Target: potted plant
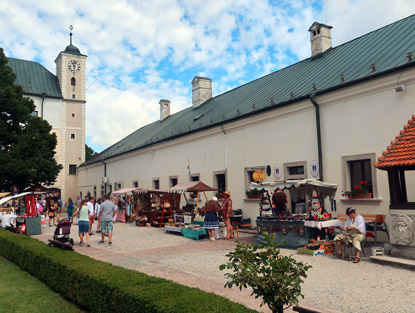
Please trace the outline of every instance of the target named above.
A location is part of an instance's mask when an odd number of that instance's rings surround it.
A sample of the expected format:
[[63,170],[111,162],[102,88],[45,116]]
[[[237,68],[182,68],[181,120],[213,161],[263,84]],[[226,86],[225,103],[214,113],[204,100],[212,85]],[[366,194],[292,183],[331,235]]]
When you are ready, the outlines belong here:
[[301,291],[301,285],[307,276],[306,273],[311,266],[305,264],[289,256],[285,256],[281,255],[279,246],[275,241],[275,234],[270,235],[268,232],[262,232],[266,241],[265,245],[261,244],[259,245],[236,241],[237,245],[234,251],[226,255],[229,259],[228,263],[220,265],[220,270],[228,270],[225,274],[228,280],[224,286],[230,288],[234,285],[240,289],[252,287],[252,294],[257,298],[261,296],[262,300],[261,306],[265,304],[270,308],[273,313],[281,313],[286,308],[298,303],[300,297],[304,298]]
[[216,195],[217,198],[219,199],[223,199],[224,197],[223,193],[221,193],[217,192]]
[[260,197],[260,193],[258,189],[256,187],[255,189],[246,191],[246,196],[250,199],[259,199]]
[[372,198],[372,193],[370,193],[370,192],[367,181],[361,181],[359,185],[354,186],[351,191],[347,191],[342,194],[343,197],[346,197],[350,199],[367,199]]

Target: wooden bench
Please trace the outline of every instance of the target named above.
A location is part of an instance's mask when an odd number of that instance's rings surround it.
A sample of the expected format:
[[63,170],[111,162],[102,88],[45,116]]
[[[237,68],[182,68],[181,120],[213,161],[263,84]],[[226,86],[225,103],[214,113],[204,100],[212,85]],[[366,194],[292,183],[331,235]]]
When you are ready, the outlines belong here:
[[[386,215],[376,214],[359,214],[364,218],[366,225],[366,230],[368,231],[372,231],[373,229],[374,237],[374,242],[376,246],[377,244],[377,231],[381,231],[386,232],[389,240],[389,235],[386,223],[385,224]],[[346,214],[342,213],[338,213],[337,218],[338,219],[342,221],[346,221],[348,217]]]

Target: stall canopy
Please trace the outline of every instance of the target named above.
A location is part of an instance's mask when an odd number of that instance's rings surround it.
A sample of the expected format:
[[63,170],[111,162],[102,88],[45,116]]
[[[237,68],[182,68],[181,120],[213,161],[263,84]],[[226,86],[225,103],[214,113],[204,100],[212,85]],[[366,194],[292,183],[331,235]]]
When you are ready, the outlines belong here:
[[134,192],[138,194],[142,194],[155,193],[167,193],[167,191],[166,190],[154,189],[147,189],[141,188],[138,188],[134,189]]
[[175,186],[168,189],[168,192],[173,193],[197,192],[216,191],[217,189],[208,186],[202,182],[201,181],[198,181],[194,182],[181,182],[176,185]]
[[18,199],[28,195],[33,194],[33,192],[26,192],[12,196],[7,197],[0,199],[0,205],[14,199]]
[[9,192],[0,192],[0,198],[2,198],[7,196],[11,193]]
[[112,195],[123,195],[123,194],[135,191],[140,188],[125,188],[112,192]]
[[276,188],[285,189],[289,189],[292,199],[296,202],[300,199],[305,199],[305,195],[310,193],[311,190],[315,188],[319,191],[321,198],[329,197],[330,201],[333,201],[338,187],[338,185],[334,184],[325,183],[315,179],[305,179],[303,180],[290,180],[270,182],[256,183],[252,182],[250,185],[250,189],[257,189],[259,190],[264,189],[272,193]]

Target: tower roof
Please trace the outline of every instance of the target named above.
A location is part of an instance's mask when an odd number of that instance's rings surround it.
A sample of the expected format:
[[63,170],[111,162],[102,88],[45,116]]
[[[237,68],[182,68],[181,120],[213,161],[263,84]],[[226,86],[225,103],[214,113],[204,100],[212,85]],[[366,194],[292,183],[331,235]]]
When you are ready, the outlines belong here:
[[386,170],[389,168],[415,168],[415,115],[412,115],[412,119],[408,121],[408,124],[404,126],[403,130],[396,137],[378,159],[378,162],[375,163],[375,167],[382,170]]
[[80,55],[81,55],[80,50],[75,46],[71,44],[66,47],[66,48],[63,52],[71,54]]

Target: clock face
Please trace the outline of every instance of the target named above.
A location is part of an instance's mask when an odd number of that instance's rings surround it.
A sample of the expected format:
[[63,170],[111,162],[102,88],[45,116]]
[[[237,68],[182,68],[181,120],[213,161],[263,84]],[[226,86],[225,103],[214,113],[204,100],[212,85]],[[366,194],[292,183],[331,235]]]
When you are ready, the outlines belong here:
[[79,71],[81,68],[81,66],[79,62],[75,60],[72,60],[68,62],[68,69],[72,72],[74,73]]

